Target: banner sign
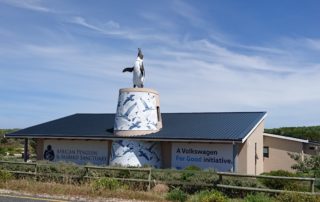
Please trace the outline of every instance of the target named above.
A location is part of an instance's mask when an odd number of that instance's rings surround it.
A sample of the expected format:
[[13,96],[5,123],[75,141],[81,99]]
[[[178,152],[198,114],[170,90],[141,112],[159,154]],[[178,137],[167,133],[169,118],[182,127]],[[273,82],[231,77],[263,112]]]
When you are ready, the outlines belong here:
[[219,144],[197,143],[172,143],[172,149],[171,164],[172,168],[181,169],[185,168],[185,167],[193,165],[203,169],[213,169],[217,171],[231,171],[233,167],[233,148],[232,144]]
[[73,162],[79,164],[86,164],[90,163],[96,165],[108,165],[108,141],[95,141],[87,140],[89,141],[79,140],[45,140],[44,143],[43,156],[44,160],[52,161],[56,162],[57,161]]

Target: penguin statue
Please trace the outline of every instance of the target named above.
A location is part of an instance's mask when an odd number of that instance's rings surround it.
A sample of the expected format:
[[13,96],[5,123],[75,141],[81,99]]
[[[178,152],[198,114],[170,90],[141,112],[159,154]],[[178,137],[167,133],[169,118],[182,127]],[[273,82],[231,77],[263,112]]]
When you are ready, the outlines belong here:
[[138,48],[138,54],[137,58],[133,67],[130,67],[124,68],[122,72],[133,72],[133,87],[143,88],[144,87],[143,83],[145,75],[145,72],[143,62],[143,56],[142,52],[140,48]]

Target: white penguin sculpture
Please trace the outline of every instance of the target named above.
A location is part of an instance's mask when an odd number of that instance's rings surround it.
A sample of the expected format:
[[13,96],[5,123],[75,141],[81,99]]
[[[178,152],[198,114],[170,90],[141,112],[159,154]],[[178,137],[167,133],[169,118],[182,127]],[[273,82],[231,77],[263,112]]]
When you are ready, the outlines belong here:
[[123,72],[133,72],[133,87],[143,88],[144,87],[143,83],[145,75],[145,72],[143,62],[143,56],[142,52],[140,48],[138,48],[138,54],[137,58],[133,67],[128,67],[123,69]]

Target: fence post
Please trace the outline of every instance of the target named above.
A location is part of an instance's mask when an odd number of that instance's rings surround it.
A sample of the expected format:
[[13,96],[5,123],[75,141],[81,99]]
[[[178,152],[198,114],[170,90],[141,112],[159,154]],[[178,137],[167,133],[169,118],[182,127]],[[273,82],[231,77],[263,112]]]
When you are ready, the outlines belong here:
[[223,177],[221,173],[218,173],[219,177],[219,184],[222,184]]
[[27,162],[28,158],[28,152],[29,154],[28,149],[28,138],[25,138],[24,143],[24,162]]
[[38,164],[35,164],[35,171],[34,169],[35,180],[37,180],[37,168]]
[[310,192],[313,193],[314,193],[315,180],[314,179],[310,181]]
[[152,168],[150,168],[148,178],[148,191],[152,190],[151,189],[151,180]]
[[89,170],[89,168],[85,166],[85,173],[84,178],[90,177],[88,176]]

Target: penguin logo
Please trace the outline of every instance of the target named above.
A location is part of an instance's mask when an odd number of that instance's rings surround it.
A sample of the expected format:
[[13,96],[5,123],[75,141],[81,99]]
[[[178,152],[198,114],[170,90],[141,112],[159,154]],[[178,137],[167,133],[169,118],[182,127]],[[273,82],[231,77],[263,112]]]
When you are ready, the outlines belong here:
[[54,151],[52,150],[52,146],[50,145],[48,145],[47,148],[44,153],[44,159],[49,161],[53,161],[55,157]]

